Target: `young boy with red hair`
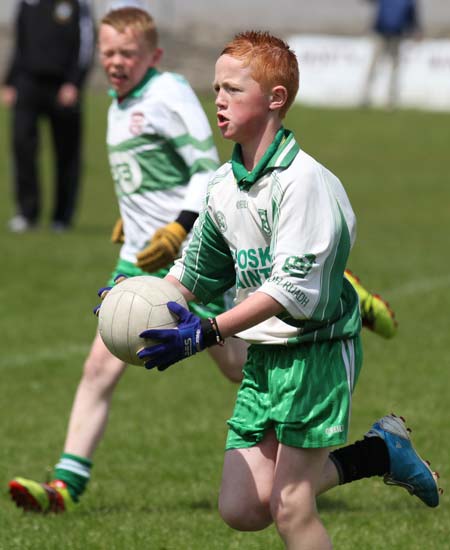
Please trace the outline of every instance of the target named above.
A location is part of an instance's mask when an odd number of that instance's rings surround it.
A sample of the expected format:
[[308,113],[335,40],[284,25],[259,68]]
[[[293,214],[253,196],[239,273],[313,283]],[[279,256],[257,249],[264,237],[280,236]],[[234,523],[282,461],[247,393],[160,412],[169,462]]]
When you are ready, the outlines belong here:
[[236,336],[250,343],[244,374],[229,427],[219,503],[220,514],[229,525],[240,530],[260,530],[274,522],[287,549],[328,549],[332,544],[317,512],[316,495],[340,483],[382,474],[388,482],[404,486],[430,506],[438,506],[439,494],[434,475],[413,449],[403,419],[390,414],[375,423],[362,441],[331,453],[329,448],[346,442],[349,425],[352,393],[361,367],[360,316],[357,293],[343,274],[355,236],[355,217],[346,194],[338,178],[300,148],[293,134],[281,124],[298,91],[299,73],[296,56],[285,42],[267,33],[254,31],[238,34],[224,49],[216,62],[214,83],[218,126],[224,138],[235,142],[232,159],[219,168],[209,185],[206,204],[195,225],[191,241],[166,277],[191,301],[207,302],[236,284],[235,306],[215,318],[201,319],[172,301],[167,305],[179,318],[178,329],[145,331],[141,337],[160,339],[160,343],[138,352],[148,368],[165,369],[177,361]]

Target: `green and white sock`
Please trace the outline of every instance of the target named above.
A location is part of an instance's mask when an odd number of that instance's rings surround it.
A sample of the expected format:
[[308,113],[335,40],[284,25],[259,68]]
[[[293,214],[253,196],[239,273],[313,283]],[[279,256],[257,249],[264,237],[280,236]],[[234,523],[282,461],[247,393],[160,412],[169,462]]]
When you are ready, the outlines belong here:
[[75,455],[66,453],[62,453],[59,461],[55,466],[53,474],[53,478],[65,482],[68,490],[72,498],[75,502],[78,502],[80,496],[85,490],[90,478],[90,474],[93,463],[89,459]]

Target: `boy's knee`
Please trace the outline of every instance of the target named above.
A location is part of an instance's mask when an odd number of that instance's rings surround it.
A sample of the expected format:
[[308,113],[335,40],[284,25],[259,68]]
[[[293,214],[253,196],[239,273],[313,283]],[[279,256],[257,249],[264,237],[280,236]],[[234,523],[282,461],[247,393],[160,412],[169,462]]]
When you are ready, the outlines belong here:
[[307,528],[309,524],[316,516],[315,507],[306,505],[303,506],[299,505],[299,501],[296,499],[285,499],[273,498],[270,504],[271,515],[279,533],[286,535],[291,532],[294,531],[298,533]]
[[111,386],[114,386],[118,380],[122,371],[122,368],[118,368],[118,360],[112,356],[104,354],[90,353],[85,362],[84,365],[82,377],[82,383],[86,385],[93,386],[99,389],[107,389]]
[[102,378],[105,371],[105,367],[104,362],[92,355],[89,355],[86,359],[83,370],[83,380],[87,382],[94,382]]
[[264,529],[270,525],[272,521],[269,508],[262,505],[255,507],[245,505],[245,503],[240,503],[220,497],[219,500],[219,514],[227,525],[232,528],[241,531],[258,531]]

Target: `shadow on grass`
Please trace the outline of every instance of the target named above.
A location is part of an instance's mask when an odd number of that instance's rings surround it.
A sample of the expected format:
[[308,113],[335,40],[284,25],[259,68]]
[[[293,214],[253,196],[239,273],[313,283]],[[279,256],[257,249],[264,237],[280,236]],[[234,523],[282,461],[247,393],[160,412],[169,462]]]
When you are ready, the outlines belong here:
[[349,512],[353,511],[358,508],[350,506],[348,501],[340,499],[324,496],[320,496],[317,501],[317,505],[320,511],[328,511],[330,512],[335,511],[344,512]]

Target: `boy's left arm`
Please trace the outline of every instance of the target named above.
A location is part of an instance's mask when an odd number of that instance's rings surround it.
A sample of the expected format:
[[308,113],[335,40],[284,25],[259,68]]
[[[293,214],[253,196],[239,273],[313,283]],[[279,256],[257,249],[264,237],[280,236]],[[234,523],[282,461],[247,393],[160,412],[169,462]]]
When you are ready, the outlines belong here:
[[[145,360],[145,368],[151,369],[156,367],[159,371],[163,371],[173,364],[215,345],[223,345],[224,339],[264,321],[281,312],[283,308],[278,302],[268,295],[260,292],[255,293],[235,307],[221,314],[216,318],[203,319],[193,314],[187,309],[175,302],[169,302],[167,305],[171,312],[178,316],[178,326],[174,329],[152,329],[144,331],[139,335],[143,338],[156,339],[159,343],[143,349],[138,353],[138,357]],[[169,275],[168,279],[174,284],[174,278]],[[187,298],[194,295],[184,293]]]

